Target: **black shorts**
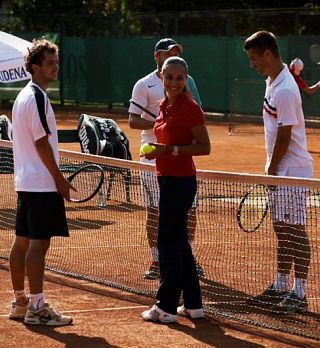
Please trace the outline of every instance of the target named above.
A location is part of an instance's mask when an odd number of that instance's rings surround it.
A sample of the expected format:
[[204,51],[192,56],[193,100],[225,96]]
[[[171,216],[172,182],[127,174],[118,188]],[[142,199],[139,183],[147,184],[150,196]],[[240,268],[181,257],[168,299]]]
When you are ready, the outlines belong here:
[[48,239],[54,236],[69,236],[69,234],[63,197],[56,192],[18,192],[18,196],[16,216],[16,236],[26,237],[32,239]]

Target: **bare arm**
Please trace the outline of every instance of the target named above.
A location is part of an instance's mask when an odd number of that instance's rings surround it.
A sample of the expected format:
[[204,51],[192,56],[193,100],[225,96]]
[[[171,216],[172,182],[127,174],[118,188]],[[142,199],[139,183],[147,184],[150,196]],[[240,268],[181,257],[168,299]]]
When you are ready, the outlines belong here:
[[191,131],[194,137],[194,143],[189,145],[185,145],[179,146],[179,144],[178,143],[179,154],[196,156],[205,155],[209,155],[211,148],[209,136],[206,128],[205,125],[200,125],[191,129]]
[[315,85],[311,86],[307,86],[301,89],[305,92],[310,95],[311,95],[318,91],[319,89],[320,91],[320,82],[316,83]]
[[48,137],[44,136],[36,141],[35,144],[39,156],[53,178],[57,187],[58,191],[66,200],[70,201],[70,188],[72,187],[69,181],[64,178],[57,165],[54,156],[50,143],[48,141]]
[[[196,156],[205,155],[209,155],[211,148],[209,136],[205,125],[200,125],[190,129],[194,137],[194,143],[187,145],[183,145],[175,144],[178,146],[178,150],[179,154],[186,155]],[[144,155],[148,159],[152,159],[166,152],[170,153],[174,150],[172,145],[168,145],[156,143],[157,144],[153,144],[156,148],[156,150],[150,154]]]
[[278,166],[283,157],[286,153],[291,140],[291,134],[292,126],[282,126],[284,127],[279,127],[278,130],[272,156],[270,166],[269,166],[267,174],[270,175],[275,175]]
[[154,121],[150,121],[142,118],[141,115],[136,114],[132,113],[129,113],[129,127],[133,129],[145,130],[149,129],[153,129],[154,125]]

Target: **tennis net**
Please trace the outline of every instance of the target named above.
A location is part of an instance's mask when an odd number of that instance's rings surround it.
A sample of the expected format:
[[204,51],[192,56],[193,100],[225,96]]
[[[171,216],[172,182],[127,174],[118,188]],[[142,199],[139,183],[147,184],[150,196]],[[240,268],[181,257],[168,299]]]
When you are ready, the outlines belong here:
[[[320,264],[318,226],[320,199],[320,180],[289,178],[207,171],[198,171],[198,198],[196,212],[196,231],[194,245],[194,253],[204,272],[200,278],[206,314],[320,340],[320,293],[319,284]],[[146,214],[144,205],[143,178],[153,173],[154,167],[136,162],[120,160],[60,150],[60,169],[68,175],[72,169],[88,163],[99,163],[105,170],[105,182],[101,191],[95,198],[82,204],[66,203],[67,215],[71,238],[53,238],[46,263],[48,269],[70,277],[91,281],[150,297],[155,296],[159,280],[144,279],[144,273],[149,266],[150,254],[145,229]],[[311,261],[308,267],[307,252],[301,256],[303,266],[309,269],[306,290],[308,309],[305,313],[295,314],[282,313],[267,304],[251,303],[249,299],[265,290],[274,281],[277,265],[277,240],[271,221],[272,209],[273,199],[277,202],[280,195],[287,206],[294,206],[295,211],[291,214],[295,220],[289,234],[295,235],[305,220],[305,235],[300,236],[295,245],[284,239],[286,255],[291,255],[293,249],[306,249],[309,240],[311,247]],[[0,141],[0,190],[0,258],[8,259],[14,235],[16,200],[13,183],[13,164],[11,142]],[[243,199],[249,189],[259,184],[267,188],[266,196],[261,192],[250,199],[248,204],[244,204]],[[238,224],[246,225],[256,220],[262,224],[253,232],[245,232]],[[239,206],[242,206],[242,216],[238,218]],[[283,214],[286,219],[291,213],[285,210]],[[294,280],[290,274],[290,288]],[[291,198],[297,196],[293,204]]]

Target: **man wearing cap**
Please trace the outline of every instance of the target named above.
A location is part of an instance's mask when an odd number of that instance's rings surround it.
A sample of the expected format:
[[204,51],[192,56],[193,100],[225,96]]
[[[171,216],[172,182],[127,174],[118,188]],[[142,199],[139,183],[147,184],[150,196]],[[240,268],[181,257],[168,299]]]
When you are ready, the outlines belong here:
[[[158,115],[160,101],[165,97],[164,92],[163,83],[161,79],[160,72],[165,60],[172,56],[179,56],[183,51],[183,47],[171,38],[164,38],[156,43],[153,56],[157,66],[157,69],[137,81],[133,88],[132,95],[132,100],[155,115]],[[148,243],[150,248],[152,260],[148,270],[144,274],[146,279],[155,279],[160,277],[157,243],[158,213],[158,208],[159,190],[156,176],[150,172],[143,172],[141,175],[141,184],[143,188],[142,197],[143,204],[145,205],[147,214],[146,219],[146,227]],[[141,135],[141,146],[147,143],[157,142],[153,130],[155,119],[135,105],[131,103],[129,109],[129,124],[130,128],[142,130]],[[189,227],[189,241],[192,248],[193,245],[196,222],[194,206],[190,212],[188,227]],[[194,100],[201,106],[201,101],[194,81],[190,75],[188,75],[187,85],[190,93]],[[156,160],[149,160],[144,157],[140,157],[140,161],[144,163],[154,164]],[[202,275],[204,270],[197,264],[198,275]]]
[[289,70],[293,76],[299,88],[305,92],[310,95],[313,94],[320,89],[320,81],[314,85],[312,86],[308,86],[307,84],[301,76],[300,74],[304,67],[304,65],[303,61],[299,58],[296,58],[291,61],[289,68]]

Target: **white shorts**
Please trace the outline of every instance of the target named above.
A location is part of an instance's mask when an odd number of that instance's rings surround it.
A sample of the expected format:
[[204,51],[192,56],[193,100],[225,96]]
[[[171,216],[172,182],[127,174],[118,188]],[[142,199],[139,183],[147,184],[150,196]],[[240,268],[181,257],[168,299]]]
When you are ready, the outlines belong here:
[[[268,201],[270,210],[270,214],[272,222],[284,222],[293,225],[306,225],[307,196],[309,191],[308,187],[279,186],[268,192]],[[307,178],[312,176],[312,165],[305,167],[297,167],[293,168],[283,167],[276,173],[279,176],[302,177]]]
[[154,173],[150,172],[140,172],[140,179],[142,191],[141,193],[142,195],[142,204],[144,207],[157,208],[158,208],[159,196],[159,187],[157,179],[157,177]]

